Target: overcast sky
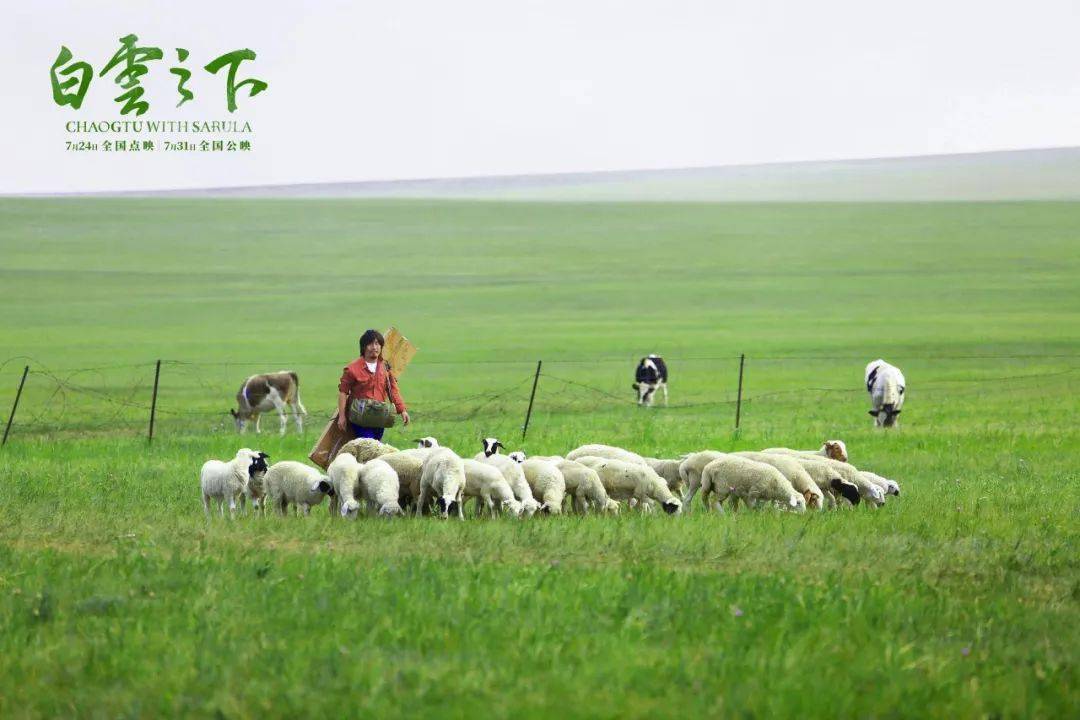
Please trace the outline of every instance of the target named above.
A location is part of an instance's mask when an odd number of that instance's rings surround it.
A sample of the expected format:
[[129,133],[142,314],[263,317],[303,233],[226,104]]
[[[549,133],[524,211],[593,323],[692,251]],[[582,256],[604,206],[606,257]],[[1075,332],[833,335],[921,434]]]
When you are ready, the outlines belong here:
[[[295,2],[42,2],[5,3],[0,23],[3,160],[0,193],[173,188],[631,169],[931,154],[1080,144],[1080,2],[1073,0],[1014,3],[978,1],[882,3],[853,0],[712,2],[556,0],[517,2],[510,0]],[[95,77],[80,111],[53,104],[48,72],[62,44],[100,71],[129,32],[167,53],[143,78],[151,108],[141,119],[248,120],[253,126],[254,151],[246,154],[143,155],[65,152],[67,120],[121,120],[114,75]],[[254,99],[241,92],[236,114],[225,111],[224,78],[200,70],[213,57],[245,46],[259,56],[241,66],[240,77],[261,77],[270,87]],[[187,48],[195,100],[175,109],[175,47]]]

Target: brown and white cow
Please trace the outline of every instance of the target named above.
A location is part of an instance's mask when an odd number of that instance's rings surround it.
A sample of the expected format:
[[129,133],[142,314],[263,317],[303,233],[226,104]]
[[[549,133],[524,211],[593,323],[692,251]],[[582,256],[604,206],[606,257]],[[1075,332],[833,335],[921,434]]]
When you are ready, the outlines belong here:
[[235,420],[238,431],[242,433],[248,420],[254,420],[256,433],[260,432],[260,413],[276,410],[280,419],[280,434],[284,435],[287,427],[286,406],[291,406],[298,433],[303,433],[303,418],[307,413],[300,399],[297,374],[292,371],[278,371],[280,372],[254,375],[245,380],[236,396],[238,408],[230,411]]

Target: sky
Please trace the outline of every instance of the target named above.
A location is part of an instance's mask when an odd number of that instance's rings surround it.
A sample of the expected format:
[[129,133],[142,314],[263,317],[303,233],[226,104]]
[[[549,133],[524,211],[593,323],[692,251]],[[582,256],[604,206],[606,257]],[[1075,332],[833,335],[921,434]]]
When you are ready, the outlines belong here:
[[[1080,2],[1036,0],[1024,3],[912,0],[901,4],[843,0],[714,2],[620,0],[335,2],[41,2],[6,3],[0,11],[0,135],[3,139],[0,194],[186,188],[687,167],[830,159],[902,156],[1080,145]],[[239,120],[251,123],[252,150],[242,153],[164,152],[129,154],[66,150],[68,140],[106,140],[68,133],[67,121],[122,120],[115,75],[97,76],[120,46],[119,38],[132,33],[166,54],[142,77],[150,110],[138,120]],[[80,110],[53,102],[49,71],[62,45],[96,70]],[[236,113],[226,111],[224,71],[212,76],[201,67],[226,51],[250,47],[258,57],[241,65],[238,78],[255,77],[269,83],[263,94],[249,98],[241,89]],[[168,70],[178,65],[191,70],[194,99],[177,109],[176,78]],[[185,63],[177,63],[177,47],[191,52]],[[221,137],[169,136],[171,140]]]

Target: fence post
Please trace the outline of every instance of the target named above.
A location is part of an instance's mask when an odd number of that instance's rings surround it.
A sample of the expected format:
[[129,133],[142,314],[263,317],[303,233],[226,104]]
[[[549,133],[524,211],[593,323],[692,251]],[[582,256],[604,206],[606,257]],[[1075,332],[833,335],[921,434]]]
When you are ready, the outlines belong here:
[[28,364],[24,369],[18,388],[11,412],[8,419],[0,446],[6,444],[9,433],[19,402],[25,381],[29,370]]
[[151,409],[149,427],[148,442],[152,444],[156,409],[156,403],[158,392],[159,380],[161,364],[161,360],[158,358],[156,365]]
[[539,360],[537,365],[529,403],[527,413],[523,427],[522,440],[524,441],[528,428],[535,395],[540,374],[542,362],[542,360]]
[[735,428],[738,429],[740,425],[743,381],[745,354],[740,354],[740,361],[738,383],[737,403],[735,423]]

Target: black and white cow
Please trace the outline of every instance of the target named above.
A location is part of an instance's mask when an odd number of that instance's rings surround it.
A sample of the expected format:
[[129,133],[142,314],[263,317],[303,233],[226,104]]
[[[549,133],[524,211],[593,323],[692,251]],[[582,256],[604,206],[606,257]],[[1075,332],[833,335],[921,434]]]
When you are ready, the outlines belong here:
[[284,435],[287,427],[286,406],[291,407],[298,432],[303,432],[303,418],[307,413],[299,397],[297,373],[290,371],[278,371],[280,372],[254,375],[245,380],[236,396],[238,408],[230,411],[235,420],[238,432],[243,432],[247,421],[254,420],[256,433],[260,432],[260,413],[276,410],[280,419],[280,434]]
[[875,427],[892,427],[896,425],[905,399],[906,382],[901,370],[879,358],[867,365],[865,372],[865,384],[871,400],[872,408],[868,413],[875,418]]
[[655,392],[659,389],[663,391],[665,407],[668,403],[668,392],[667,388],[668,372],[665,362],[661,357],[654,353],[640,360],[635,372],[635,381],[632,386],[638,393],[638,405],[649,406],[653,404]]

